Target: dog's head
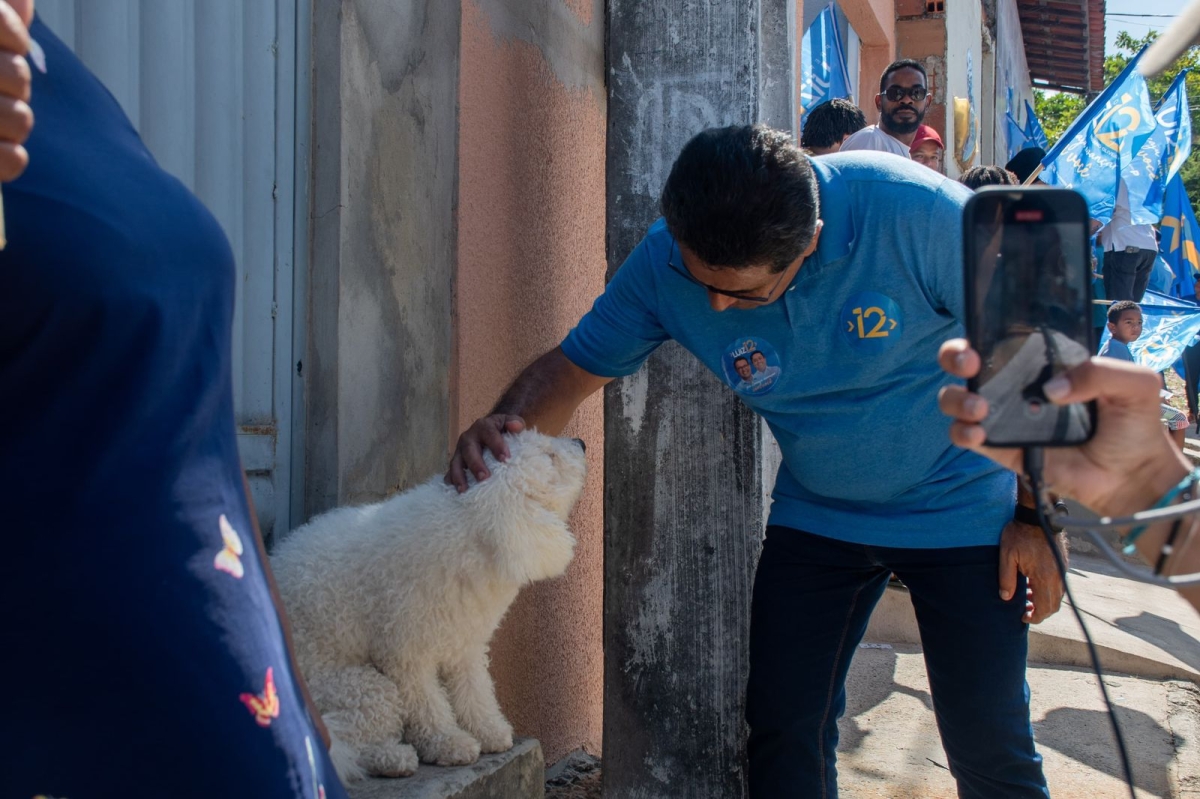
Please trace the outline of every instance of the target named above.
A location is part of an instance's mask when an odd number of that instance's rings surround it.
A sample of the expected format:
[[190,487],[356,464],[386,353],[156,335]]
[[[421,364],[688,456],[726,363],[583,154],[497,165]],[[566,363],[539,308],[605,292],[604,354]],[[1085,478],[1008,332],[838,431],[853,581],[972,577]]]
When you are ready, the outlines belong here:
[[504,435],[511,454],[508,460],[498,464],[488,454],[488,465],[494,474],[502,473],[511,486],[565,522],[582,490],[586,475],[586,461],[582,442],[577,439],[550,437],[531,429],[520,433]]
[[550,437],[531,430],[505,435],[510,455],[506,461],[500,462],[487,452],[484,461],[493,476],[473,486],[462,497],[472,505],[482,531],[486,531],[489,548],[493,548],[505,570],[520,583],[556,576],[565,570],[573,554],[574,539],[565,523],[582,490],[586,475],[586,462],[582,442],[575,439]]

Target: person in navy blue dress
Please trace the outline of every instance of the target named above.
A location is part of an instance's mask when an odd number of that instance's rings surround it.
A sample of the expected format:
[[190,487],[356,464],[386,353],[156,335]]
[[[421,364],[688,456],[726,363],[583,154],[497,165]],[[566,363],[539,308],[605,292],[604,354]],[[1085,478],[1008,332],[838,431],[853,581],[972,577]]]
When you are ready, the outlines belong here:
[[4,708],[0,715],[0,796],[108,797],[149,795],[179,797],[344,797],[291,658],[247,496],[236,444],[231,372],[231,336],[235,283],[233,254],[216,220],[183,185],[159,167],[112,96],[45,25],[34,19],[29,35],[39,45],[30,101],[36,122],[26,145],[30,163],[22,176],[2,188],[9,245],[0,254],[0,480],[6,544],[0,583],[4,635]]

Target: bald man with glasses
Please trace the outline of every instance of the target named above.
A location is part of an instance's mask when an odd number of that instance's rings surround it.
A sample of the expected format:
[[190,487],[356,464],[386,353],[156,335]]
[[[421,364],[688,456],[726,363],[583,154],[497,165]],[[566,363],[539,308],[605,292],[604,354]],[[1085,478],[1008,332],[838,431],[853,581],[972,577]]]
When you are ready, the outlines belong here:
[[892,63],[884,71],[880,80],[880,93],[874,98],[879,114],[879,123],[865,128],[846,139],[839,151],[872,150],[893,153],[906,159],[910,158],[910,148],[923,121],[929,104],[928,79],[923,65],[913,59],[904,59]]

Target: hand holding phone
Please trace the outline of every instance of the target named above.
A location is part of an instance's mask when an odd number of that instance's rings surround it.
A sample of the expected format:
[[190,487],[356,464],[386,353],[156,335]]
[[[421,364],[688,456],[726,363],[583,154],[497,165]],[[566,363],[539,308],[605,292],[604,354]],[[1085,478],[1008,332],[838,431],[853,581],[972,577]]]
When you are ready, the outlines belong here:
[[964,207],[965,321],[969,341],[982,359],[982,369],[969,382],[969,389],[987,399],[990,410],[982,425],[991,446],[1048,446],[1081,444],[1094,433],[1094,403],[1059,405],[1049,402],[1042,388],[1048,380],[1089,359],[1093,352],[1087,206],[1075,191],[1048,187],[994,187],[981,189]]

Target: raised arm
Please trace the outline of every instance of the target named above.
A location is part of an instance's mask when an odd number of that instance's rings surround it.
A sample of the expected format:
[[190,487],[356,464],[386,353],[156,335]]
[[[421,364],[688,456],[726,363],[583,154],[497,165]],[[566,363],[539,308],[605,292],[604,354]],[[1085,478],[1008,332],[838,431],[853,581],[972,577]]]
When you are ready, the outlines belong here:
[[[1101,515],[1123,516],[1152,507],[1187,475],[1192,465],[1171,441],[1160,422],[1160,376],[1141,366],[1097,357],[1046,383],[1046,395],[1058,404],[1096,400],[1098,415],[1094,438],[1080,446],[1047,448],[1045,452],[1045,476],[1048,488],[1064,496],[1073,497]],[[943,388],[939,400],[942,411],[953,419],[949,437],[954,444],[977,452],[1016,472],[1022,469],[1022,450],[1015,448],[996,448],[983,445],[985,435],[980,422],[988,414],[987,401],[957,385]],[[938,356],[944,371],[966,379],[978,373],[981,359],[964,339],[946,341]],[[1152,564],[1158,559],[1172,524],[1165,522],[1149,526],[1135,542],[1139,553]],[[1200,572],[1200,549],[1186,539],[1166,565],[1166,574],[1188,574]],[[1200,612],[1200,588],[1181,589],[1180,594]]]
[[567,358],[559,346],[528,365],[504,393],[490,414],[474,422],[459,438],[445,480],[462,492],[467,489],[467,472],[473,473],[478,481],[491,476],[483,460],[484,449],[489,450],[498,460],[505,460],[509,454],[503,438],[503,432],[518,432],[528,426],[550,435],[560,434],[576,409],[584,400],[612,379],[595,375],[583,370]]

